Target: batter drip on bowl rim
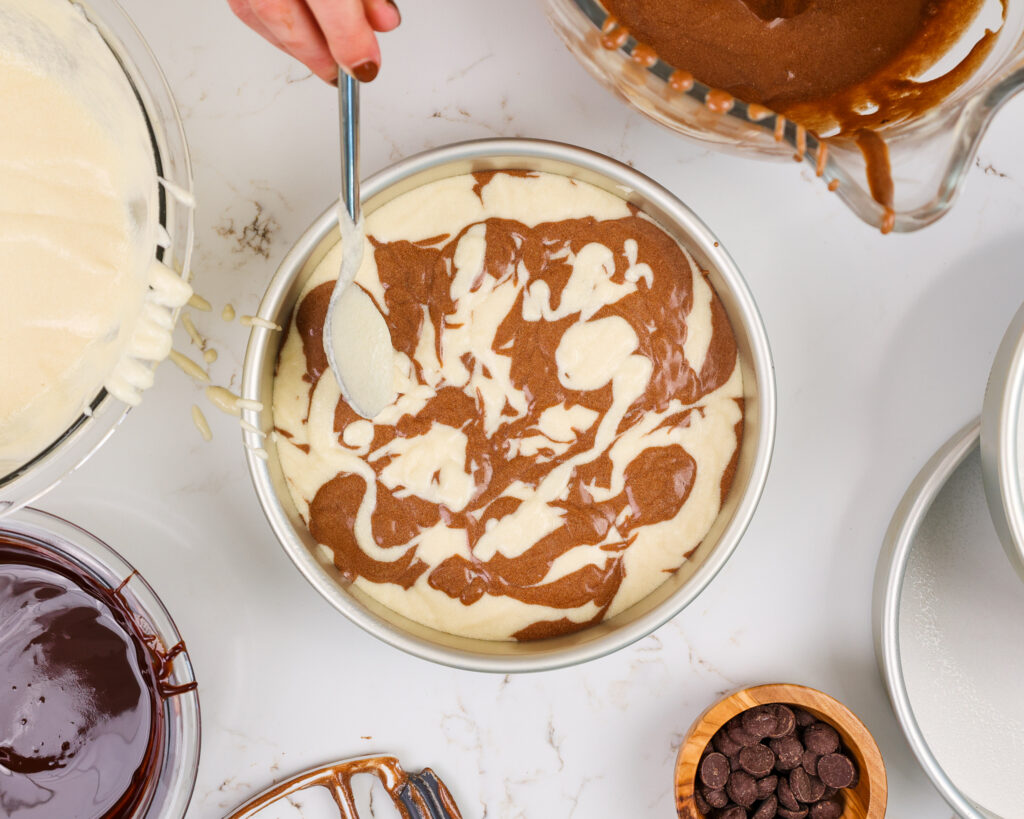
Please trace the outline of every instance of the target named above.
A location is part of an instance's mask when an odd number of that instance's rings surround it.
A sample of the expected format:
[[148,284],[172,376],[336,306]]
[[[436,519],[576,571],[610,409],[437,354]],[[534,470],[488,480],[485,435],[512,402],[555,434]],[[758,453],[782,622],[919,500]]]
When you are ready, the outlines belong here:
[[620,612],[658,587],[696,549],[716,518],[733,478],[742,430],[742,384],[735,338],[721,302],[689,254],[656,223],[615,195],[556,174],[503,174],[454,177],[416,188],[366,217],[367,250],[356,282],[374,299],[388,323],[396,353],[397,402],[368,422],[346,406],[328,370],[320,336],[341,248],[334,247],[305,285],[282,347],[273,395],[278,452],[297,509],[342,573],[367,594],[406,617],[444,631],[488,639],[535,639],[574,631]]

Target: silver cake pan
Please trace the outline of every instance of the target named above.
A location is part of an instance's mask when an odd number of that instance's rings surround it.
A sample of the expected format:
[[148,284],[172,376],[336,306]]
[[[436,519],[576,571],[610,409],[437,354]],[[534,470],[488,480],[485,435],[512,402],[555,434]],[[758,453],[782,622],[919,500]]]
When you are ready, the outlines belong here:
[[[503,673],[545,670],[577,664],[611,653],[650,633],[684,609],[726,564],[751,520],[766,480],[774,440],[776,401],[773,366],[762,320],[749,290],[733,260],[699,218],[666,189],[622,163],[570,145],[524,139],[479,140],[443,147],[407,159],[367,179],[362,186],[364,216],[407,191],[439,179],[483,170],[522,169],[566,175],[614,193],[639,207],[690,250],[723,301],[736,334],[744,384],[746,418],[740,457],[733,487],[712,529],[691,559],[648,597],[614,618],[570,635],[532,642],[492,641],[453,636],[410,621],[384,607],[347,582],[317,546],[291,500],[273,440],[272,389],[281,333],[254,326],[243,367],[242,398],[262,403],[263,411],[243,410],[243,417],[267,435],[266,460],[252,451],[263,445],[259,435],[243,431],[248,467],[262,508],[285,551],[315,589],[355,624],[394,647],[438,663],[471,670]],[[305,281],[339,238],[335,204],[323,213],[288,253],[269,285],[259,310],[259,316],[285,328]]]
[[[886,535],[876,571],[873,609],[876,656],[895,714],[916,757],[939,792],[960,816],[970,819],[1012,819],[1020,816],[1019,768],[1022,755],[1018,730],[1024,719],[1019,680],[1024,674],[1024,586],[1008,568],[988,513],[978,447],[981,422],[975,421],[963,428],[930,459],[912,483],[896,511]],[[1019,793],[1006,795],[1015,786]]]
[[985,492],[991,516],[1001,542],[1016,571],[1024,578],[1024,476],[1021,463],[1024,452],[1024,338],[1024,305],[1013,319],[1001,342],[990,373],[982,411],[980,440]]

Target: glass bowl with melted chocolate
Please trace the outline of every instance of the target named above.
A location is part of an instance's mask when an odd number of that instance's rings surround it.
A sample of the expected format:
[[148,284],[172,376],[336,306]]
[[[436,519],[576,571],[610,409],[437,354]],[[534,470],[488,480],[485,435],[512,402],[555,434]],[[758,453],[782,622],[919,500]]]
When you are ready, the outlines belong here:
[[887,231],[911,231],[932,223],[951,207],[992,115],[1024,85],[1024,5],[1006,0],[901,0],[894,2],[815,0],[546,0],[549,20],[571,51],[598,80],[647,116],[678,132],[728,151],[763,157],[794,157],[807,162],[860,218]]
[[[333,379],[323,378],[321,298],[339,250],[336,211],[326,211],[286,257],[266,292],[259,315],[286,332],[254,327],[243,372],[242,395],[263,410],[244,410],[248,466],[265,513],[285,551],[314,587],[354,623],[395,647],[445,665],[492,672],[534,671],[580,663],[622,648],[658,627],[691,602],[730,558],[756,506],[766,477],[774,436],[775,395],[770,353],[760,317],[738,269],[703,223],[668,191],[621,163],[572,146],[517,138],[450,145],[406,160],[366,181],[363,209],[370,250],[355,282],[380,297],[406,381],[395,404],[371,420],[357,418],[340,400]],[[709,352],[722,340],[724,356],[700,354],[704,362],[729,358],[722,379],[687,355],[684,324],[698,302],[700,315],[719,316],[690,338]],[[696,442],[706,445],[703,395],[721,394],[717,424],[727,448],[701,464]],[[677,537],[675,529],[696,474],[702,482],[701,528]],[[631,371],[636,364],[643,388],[623,401],[617,376],[590,378],[599,370]],[[606,453],[635,433],[643,443],[616,451],[614,468]],[[657,532],[659,547],[644,539],[643,528]],[[666,269],[664,253],[682,262]]]
[[182,817],[192,796],[199,754],[199,720],[197,692],[188,655],[168,613],[145,581],[109,547],[66,521],[30,508],[8,517],[0,531],[0,812],[11,819],[49,819],[59,816],[105,819],[151,816]]

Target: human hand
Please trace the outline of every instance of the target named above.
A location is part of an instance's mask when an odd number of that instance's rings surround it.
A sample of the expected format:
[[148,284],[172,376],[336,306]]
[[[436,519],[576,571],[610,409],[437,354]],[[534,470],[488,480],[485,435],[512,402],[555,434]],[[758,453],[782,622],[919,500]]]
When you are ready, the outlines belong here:
[[389,32],[399,25],[401,16],[393,0],[228,0],[232,9],[241,20],[271,43],[302,62],[316,75],[330,83],[336,82],[340,64],[359,80],[367,83],[376,77],[382,59],[375,32]]

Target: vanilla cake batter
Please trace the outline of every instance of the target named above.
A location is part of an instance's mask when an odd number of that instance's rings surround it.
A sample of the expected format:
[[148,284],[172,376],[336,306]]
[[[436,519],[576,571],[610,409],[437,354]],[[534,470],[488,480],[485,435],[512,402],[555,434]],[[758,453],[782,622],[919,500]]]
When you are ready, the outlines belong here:
[[535,639],[573,631],[619,613],[651,592],[688,558],[709,530],[731,485],[742,431],[742,384],[734,335],[720,301],[688,253],[651,220],[614,195],[562,176],[511,171],[453,177],[407,192],[366,217],[367,250],[355,281],[380,307],[392,335],[397,401],[368,421],[347,406],[328,368],[321,335],[328,301],[340,265],[341,245],[329,252],[303,289],[282,347],[274,390],[277,449],[297,509],[343,574],[366,593],[411,620],[451,633],[487,639]]
[[158,183],[149,133],[134,92],[111,50],[78,6],[65,0],[0,0],[0,101],[4,121],[0,133],[0,345],[4,363],[0,375],[0,477],[30,460],[60,436],[91,403],[104,386],[120,399],[134,404],[153,377],[144,360],[162,360],[170,350],[171,309],[184,303],[191,292],[178,276],[154,261]]

